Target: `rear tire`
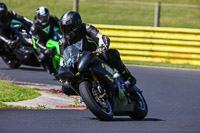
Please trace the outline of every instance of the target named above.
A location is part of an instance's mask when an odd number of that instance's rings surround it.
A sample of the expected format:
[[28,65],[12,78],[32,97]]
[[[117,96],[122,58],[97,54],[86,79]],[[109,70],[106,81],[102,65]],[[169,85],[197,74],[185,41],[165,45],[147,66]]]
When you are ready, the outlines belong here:
[[82,81],[84,82],[80,83],[79,87],[79,91],[81,96],[82,97],[84,102],[91,112],[100,120],[105,121],[109,121],[113,119],[113,111],[110,103],[108,99],[107,101],[105,98],[105,106],[103,107],[100,103],[96,101],[93,93],[92,92],[92,88],[88,81]]
[[11,58],[5,57],[7,56],[2,56],[3,61],[11,68],[14,69],[19,68],[21,64],[16,60]]

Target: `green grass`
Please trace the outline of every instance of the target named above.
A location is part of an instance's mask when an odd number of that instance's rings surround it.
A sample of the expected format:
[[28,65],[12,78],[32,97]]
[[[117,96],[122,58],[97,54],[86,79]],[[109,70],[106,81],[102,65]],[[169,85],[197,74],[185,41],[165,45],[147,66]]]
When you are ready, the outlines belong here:
[[[145,26],[153,26],[154,17],[154,13],[155,5],[145,5],[133,3],[114,3],[113,0],[80,0],[79,7],[79,12],[82,16],[83,22],[87,23],[96,24],[101,24],[122,25]],[[32,20],[35,14],[36,9],[40,6],[47,6],[49,9],[51,14],[53,14],[60,18],[62,14],[73,9],[73,0],[33,0],[29,1],[25,0],[2,0],[2,2],[6,3],[9,9],[15,11],[19,14],[27,17]],[[161,6],[161,20],[160,27],[171,27],[192,28],[200,28],[200,7],[196,8],[192,7],[166,6]],[[185,4],[200,5],[199,0],[162,0],[161,3],[178,4]],[[132,2],[158,2],[158,0],[125,0]],[[122,0],[116,0],[119,1],[124,1]]]
[[22,86],[20,86],[10,83],[0,80],[0,107],[13,107],[15,106],[7,105],[6,105],[1,102],[15,102],[25,100],[32,99],[37,97],[41,95],[38,93],[36,88],[29,88]]

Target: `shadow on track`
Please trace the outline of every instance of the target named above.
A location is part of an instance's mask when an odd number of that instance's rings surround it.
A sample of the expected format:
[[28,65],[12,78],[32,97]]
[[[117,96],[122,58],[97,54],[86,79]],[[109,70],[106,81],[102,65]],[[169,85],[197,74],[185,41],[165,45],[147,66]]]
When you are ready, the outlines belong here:
[[19,68],[14,68],[16,69],[10,68],[0,68],[2,70],[10,70],[8,71],[12,70],[16,70],[19,69],[19,70],[32,71],[46,71],[42,68],[36,68],[30,67],[32,68],[25,67],[21,67]]
[[[155,118],[146,118],[142,120],[134,120],[130,118],[113,118],[113,120],[111,121],[107,121],[109,122],[116,121],[114,122],[119,121],[150,121],[154,122],[159,121],[166,121],[161,119]],[[89,118],[92,120],[98,120],[100,119],[94,118]]]
[[29,71],[45,71],[43,68],[39,67],[34,67],[36,68],[30,67],[32,68],[25,67],[21,67],[18,69]]

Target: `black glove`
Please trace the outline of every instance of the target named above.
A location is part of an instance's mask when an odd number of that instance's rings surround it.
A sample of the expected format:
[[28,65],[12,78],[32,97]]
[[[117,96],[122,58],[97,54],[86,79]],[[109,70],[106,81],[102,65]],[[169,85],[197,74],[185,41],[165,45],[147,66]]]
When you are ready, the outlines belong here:
[[[109,48],[109,45],[110,45],[110,39],[106,36],[102,34],[100,32],[98,33],[99,43],[98,42],[100,48],[103,48],[104,50]],[[104,48],[103,47],[104,47]]]
[[49,49],[45,50],[45,52],[44,53],[51,57],[52,57],[57,54],[56,48],[54,48],[56,47],[52,48],[52,50]]

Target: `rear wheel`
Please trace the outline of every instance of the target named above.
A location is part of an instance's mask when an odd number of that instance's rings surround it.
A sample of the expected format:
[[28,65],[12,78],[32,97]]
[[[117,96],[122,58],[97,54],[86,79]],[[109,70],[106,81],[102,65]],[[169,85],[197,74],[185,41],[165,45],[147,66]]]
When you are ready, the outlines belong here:
[[21,64],[16,60],[12,58],[9,58],[5,56],[2,56],[3,61],[9,66],[9,67],[14,69],[15,68],[19,68],[19,67]]
[[89,82],[85,81],[83,81],[79,86],[79,90],[80,94],[83,99],[84,102],[92,113],[99,119],[105,121],[109,121],[113,119],[113,111],[110,102],[107,98],[101,96],[97,90],[97,88],[93,88],[91,84]]
[[136,104],[135,105],[134,112],[133,110],[132,114],[129,115],[132,119],[137,120],[141,120],[145,118],[148,112],[148,108],[145,100],[142,94],[142,92],[136,91],[130,95],[134,96],[133,97]]

